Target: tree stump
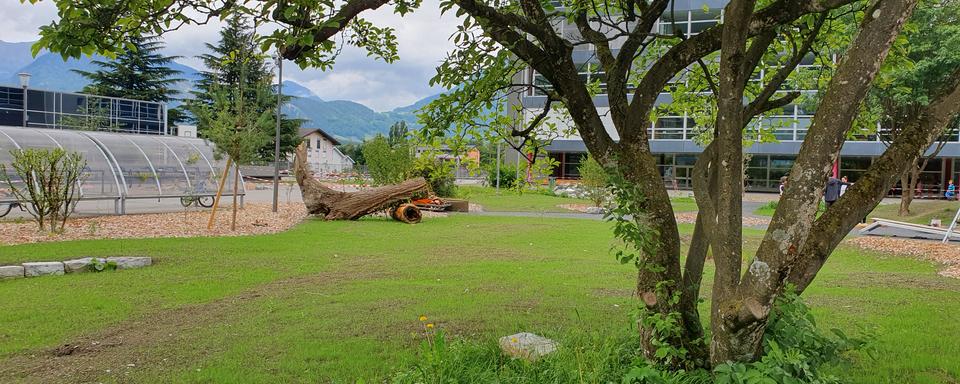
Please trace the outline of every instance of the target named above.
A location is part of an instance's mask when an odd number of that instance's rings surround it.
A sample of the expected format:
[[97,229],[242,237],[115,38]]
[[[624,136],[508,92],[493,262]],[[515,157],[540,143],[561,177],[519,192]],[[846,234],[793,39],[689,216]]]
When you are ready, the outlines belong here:
[[303,144],[297,148],[294,164],[294,170],[301,192],[305,206],[310,214],[322,216],[325,220],[355,220],[368,214],[384,210],[410,199],[416,194],[428,191],[428,185],[425,179],[421,177],[406,180],[398,184],[389,185],[353,192],[340,192],[327,187],[314,178],[306,162],[306,148]]

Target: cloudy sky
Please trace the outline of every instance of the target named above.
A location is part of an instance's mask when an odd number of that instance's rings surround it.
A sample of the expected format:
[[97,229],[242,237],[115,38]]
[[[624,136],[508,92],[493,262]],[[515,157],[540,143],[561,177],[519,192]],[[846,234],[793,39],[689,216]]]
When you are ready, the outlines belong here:
[[[419,99],[442,91],[442,89],[429,86],[428,82],[435,72],[435,67],[453,45],[447,38],[455,31],[458,21],[452,14],[440,15],[438,8],[439,0],[424,0],[420,9],[402,18],[392,13],[388,6],[364,15],[377,25],[394,27],[398,39],[400,60],[392,65],[366,56],[365,52],[349,47],[344,49],[333,69],[326,72],[311,69],[301,70],[289,61],[284,67],[284,78],[304,85],[325,100],[343,99],[359,102],[380,112],[411,104]],[[44,25],[57,18],[56,9],[52,1],[42,1],[37,4],[22,4],[17,0],[0,0],[0,40],[11,42],[32,41],[38,38],[38,27]],[[168,54],[183,56],[180,62],[201,69],[203,64],[193,57],[205,52],[204,43],[218,41],[219,23],[202,26],[189,26],[164,36],[168,46]]]

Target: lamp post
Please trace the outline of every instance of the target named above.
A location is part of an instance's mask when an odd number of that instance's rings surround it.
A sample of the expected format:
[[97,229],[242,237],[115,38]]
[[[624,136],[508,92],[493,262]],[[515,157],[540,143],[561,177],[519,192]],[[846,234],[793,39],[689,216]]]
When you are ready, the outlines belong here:
[[27,89],[29,84],[29,80],[31,76],[31,74],[24,72],[18,73],[18,75],[23,92],[23,115],[22,124],[23,128],[26,128],[28,119],[27,114]]
[[273,191],[272,212],[278,212],[278,196],[279,182],[280,140],[281,118],[282,94],[282,65],[283,59],[282,52],[282,48],[278,48],[277,58],[278,72],[278,89],[276,118],[275,141],[274,177],[273,180]]

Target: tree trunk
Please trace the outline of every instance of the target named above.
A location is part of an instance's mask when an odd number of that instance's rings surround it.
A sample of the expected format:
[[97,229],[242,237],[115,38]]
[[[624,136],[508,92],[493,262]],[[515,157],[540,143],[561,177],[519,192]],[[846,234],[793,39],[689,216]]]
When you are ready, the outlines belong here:
[[902,189],[900,205],[898,213],[899,216],[906,216],[910,214],[909,208],[914,197],[918,176],[918,172],[915,172],[917,165],[917,160],[915,159],[911,164],[906,171],[902,173],[900,180]]
[[960,70],[956,70],[945,86],[947,87],[943,96],[936,98],[923,112],[921,120],[904,129],[903,133],[847,192],[816,221],[807,240],[801,247],[796,267],[790,269],[789,282],[797,286],[797,293],[801,293],[811,283],[834,249],[856,224],[857,220],[870,212],[881,200],[911,159],[921,155],[935,140],[942,130],[960,111]]
[[306,147],[302,145],[297,149],[294,169],[304,202],[310,214],[319,215],[328,220],[354,220],[371,213],[384,210],[398,203],[408,200],[418,193],[426,193],[428,186],[426,180],[421,177],[407,180],[398,184],[390,185],[354,192],[340,192],[324,186],[317,180],[313,178],[306,161]]
[[231,231],[236,231],[237,205],[238,194],[239,180],[239,165],[234,162],[234,182],[232,194],[233,202],[232,212],[231,219]]
[[[789,176],[787,187],[753,260],[748,264],[746,274],[721,279],[720,273],[730,273],[721,269],[718,252],[714,250],[717,267],[715,286],[740,278],[734,292],[721,301],[715,296],[713,306],[715,313],[711,326],[714,331],[711,349],[711,359],[715,364],[730,361],[751,361],[759,358],[769,313],[792,269],[807,269],[798,261],[801,249],[812,229],[830,169],[837,159],[846,135],[858,113],[858,109],[897,35],[916,5],[916,0],[883,0],[866,11],[867,19],[837,68],[821,101]],[[717,211],[721,226],[727,224],[720,209],[738,209],[721,203]],[[727,157],[718,157],[723,171],[723,161],[733,164]],[[848,219],[857,222],[864,216],[860,215]],[[739,271],[739,264],[729,269]]]

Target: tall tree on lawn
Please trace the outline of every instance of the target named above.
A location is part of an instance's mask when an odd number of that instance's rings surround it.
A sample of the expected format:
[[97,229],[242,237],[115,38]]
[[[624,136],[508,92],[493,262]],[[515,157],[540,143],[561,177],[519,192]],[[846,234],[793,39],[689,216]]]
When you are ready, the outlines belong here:
[[[240,105],[238,98],[243,98],[242,104],[252,113],[260,114],[268,113],[275,118],[277,97],[275,85],[267,89],[274,97],[264,97],[258,92],[264,84],[275,84],[274,77],[267,62],[268,57],[261,52],[257,42],[258,38],[255,31],[246,18],[239,16],[234,16],[229,19],[226,27],[220,32],[220,40],[216,45],[208,43],[206,45],[211,52],[198,56],[209,70],[201,72],[201,78],[196,82],[192,100],[188,100],[187,107],[194,116],[200,136],[205,137],[213,127],[207,120],[199,118],[202,109],[212,107],[218,100],[222,104],[230,106]],[[282,118],[280,141],[282,155],[292,152],[301,141],[299,130],[303,120]],[[275,148],[272,139],[260,147],[256,152],[256,161],[272,161]],[[265,135],[273,138],[275,129],[273,125],[256,126]],[[223,92],[230,89],[244,91],[238,92]],[[284,101],[290,100],[290,96],[285,96]]]
[[[173,86],[184,79],[177,78],[181,71],[170,68],[170,64],[179,57],[163,55],[161,51],[165,46],[158,36],[132,36],[113,60],[95,60],[92,61],[100,68],[93,72],[74,69],[73,71],[92,81],[82,89],[83,93],[105,96],[166,103],[176,100],[178,91]],[[170,109],[168,113],[168,124],[172,125],[183,120],[182,113],[176,109]]]
[[[443,0],[440,7],[465,16],[453,39],[457,47],[440,66],[433,82],[451,90],[425,109],[439,135],[463,135],[485,107],[524,93],[544,95],[540,111],[515,113],[523,123],[482,127],[522,140],[559,126],[553,109],[568,114],[590,154],[610,173],[617,204],[615,233],[625,244],[616,256],[637,266],[636,294],[640,301],[639,336],[644,354],[651,362],[673,369],[712,368],[728,362],[752,362],[764,356],[764,334],[775,302],[790,285],[803,292],[840,241],[880,201],[914,156],[928,148],[944,124],[960,111],[960,69],[954,68],[935,80],[939,87],[922,111],[846,193],[822,215],[816,214],[827,178],[847,135],[853,130],[867,91],[918,0],[765,0],[729,0],[714,24],[692,35],[672,24],[673,6],[669,0],[630,1],[572,0],[557,2],[536,1]],[[819,90],[812,100],[818,106],[789,176],[788,185],[756,254],[746,261],[742,236],[743,155],[746,144],[771,133],[758,128],[756,121],[800,100],[803,89]],[[677,105],[709,112],[702,134],[704,148],[693,169],[692,180],[699,213],[685,259],[673,209],[651,145],[650,127]],[[709,324],[700,320],[701,285],[709,250],[715,265]],[[817,73],[797,67],[812,55],[827,74],[810,87],[796,88],[795,83]],[[664,91],[671,94],[673,103],[657,103]],[[831,53],[842,53],[838,64],[826,58]],[[599,93],[608,108],[597,109]],[[596,74],[586,82],[583,73]]]

